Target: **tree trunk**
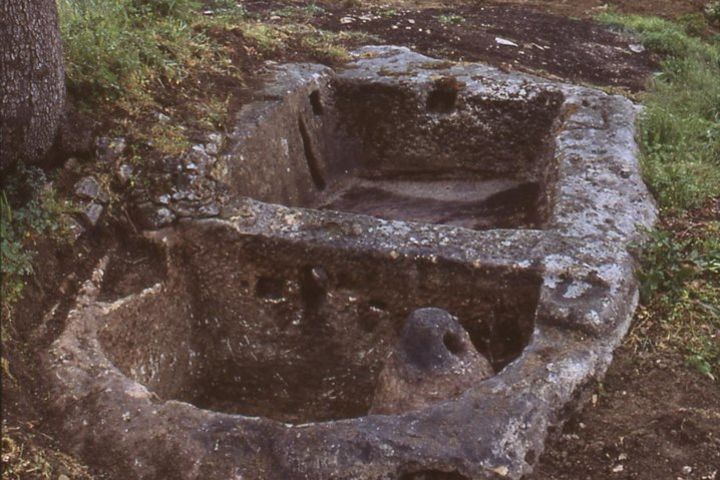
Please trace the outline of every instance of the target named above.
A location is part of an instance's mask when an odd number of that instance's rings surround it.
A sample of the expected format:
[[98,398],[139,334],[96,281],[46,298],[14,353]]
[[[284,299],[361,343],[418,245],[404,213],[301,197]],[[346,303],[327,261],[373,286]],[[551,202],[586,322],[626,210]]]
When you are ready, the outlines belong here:
[[55,140],[65,101],[65,90],[62,48],[55,0],[0,0],[0,169],[18,162],[38,163],[44,159]]

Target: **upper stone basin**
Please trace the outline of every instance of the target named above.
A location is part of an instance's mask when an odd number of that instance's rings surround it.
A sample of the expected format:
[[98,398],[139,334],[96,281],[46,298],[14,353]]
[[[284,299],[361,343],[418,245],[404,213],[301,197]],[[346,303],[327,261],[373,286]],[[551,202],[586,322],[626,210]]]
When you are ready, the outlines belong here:
[[257,100],[242,109],[218,154],[192,152],[178,161],[166,190],[142,200],[136,212],[149,228],[145,235],[166,259],[161,281],[114,295],[102,278],[112,260],[105,259],[85,285],[63,333],[46,356],[44,366],[53,409],[73,449],[95,463],[132,478],[355,479],[519,478],[533,468],[549,430],[581,403],[586,387],[602,376],[627,329],[638,298],[633,261],[626,248],[654,221],[655,208],[639,176],[634,138],[634,107],[628,100],[590,89],[501,71],[483,65],[440,62],[397,47],[368,47],[357,52],[354,61],[339,73],[318,65],[288,65],[275,68]]
[[234,193],[272,203],[353,212],[388,219],[452,225],[475,229],[502,228],[540,228],[546,223],[553,197],[556,172],[553,134],[558,125],[563,94],[549,85],[498,83],[477,75],[464,78],[430,63],[425,74],[412,84],[399,79],[399,74],[387,66],[373,72],[375,78],[356,77],[353,71],[338,75],[316,66],[294,66],[279,73],[279,84],[313,79],[278,102],[271,100],[246,107],[245,115],[258,117],[262,124],[238,124],[244,131],[235,133],[223,156]]

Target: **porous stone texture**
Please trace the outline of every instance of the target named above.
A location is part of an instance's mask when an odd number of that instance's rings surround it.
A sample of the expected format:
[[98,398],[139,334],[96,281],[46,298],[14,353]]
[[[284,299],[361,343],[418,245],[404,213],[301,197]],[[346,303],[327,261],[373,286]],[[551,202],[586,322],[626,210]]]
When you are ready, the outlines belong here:
[[[655,207],[639,175],[632,103],[622,97],[520,74],[508,74],[481,64],[456,64],[431,59],[398,47],[365,47],[342,72],[315,65],[278,66],[257,101],[243,108],[218,150],[203,148],[203,168],[173,170],[173,184],[139,199],[150,237],[167,253],[167,279],[122,298],[99,301],[104,263],[87,282],[61,336],[47,353],[44,364],[50,403],[70,448],[98,466],[123,472],[123,478],[231,479],[306,479],[519,478],[533,469],[550,428],[559,425],[570,410],[582,403],[584,388],[602,376],[629,325],[638,298],[630,246],[655,219]],[[455,334],[455,342],[422,331],[429,325]],[[465,370],[457,368],[452,352],[469,352]],[[407,384],[402,397],[389,395],[399,380]]]
[[457,319],[444,310],[436,308],[423,308],[415,311],[410,315],[395,346],[385,360],[384,367],[378,377],[370,413],[375,414],[390,414],[418,410],[443,400],[454,398],[480,381],[491,376],[493,372],[492,366],[484,356],[476,351],[468,332],[464,330]]

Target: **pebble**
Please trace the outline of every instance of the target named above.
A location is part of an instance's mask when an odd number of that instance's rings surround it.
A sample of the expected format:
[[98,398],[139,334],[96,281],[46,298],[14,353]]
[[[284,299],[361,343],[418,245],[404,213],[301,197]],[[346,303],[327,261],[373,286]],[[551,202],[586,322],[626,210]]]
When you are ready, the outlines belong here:
[[123,154],[127,146],[126,138],[118,137],[113,138],[105,137],[99,137],[96,142],[96,156],[99,161],[104,162],[111,162],[115,160]]
[[75,195],[82,199],[95,200],[101,203],[107,203],[109,199],[108,195],[98,181],[92,176],[82,177],[75,185],[74,190]]
[[77,158],[73,157],[69,157],[71,158],[68,158],[64,165],[64,169],[70,171],[76,170],[79,166],[79,162]]
[[92,227],[96,226],[99,220],[102,215],[104,210],[103,206],[97,203],[93,202],[88,202],[81,210],[81,214],[82,220]]
[[133,173],[133,169],[131,165],[127,164],[121,164],[116,173],[116,177],[121,184],[125,185],[129,182],[131,178]]
[[210,204],[202,206],[199,210],[202,215],[207,216],[215,216],[219,215],[220,211],[220,209],[218,205],[214,202],[210,203]]
[[518,47],[518,44],[512,41],[499,37],[495,37],[495,42],[500,45]]

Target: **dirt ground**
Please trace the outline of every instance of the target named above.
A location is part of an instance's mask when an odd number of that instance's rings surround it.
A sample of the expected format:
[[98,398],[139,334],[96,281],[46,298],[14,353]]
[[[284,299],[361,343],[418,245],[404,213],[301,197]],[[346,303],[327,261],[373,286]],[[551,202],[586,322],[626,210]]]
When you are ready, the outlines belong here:
[[681,357],[671,352],[639,354],[627,345],[619,349],[603,384],[583,412],[574,416],[549,444],[531,480],[631,479],[706,480],[718,478],[720,474],[720,389],[717,382],[686,367]]
[[[461,61],[481,61],[504,69],[538,73],[548,77],[560,78],[577,83],[624,87],[632,91],[643,90],[648,77],[657,66],[649,53],[631,51],[632,41],[588,20],[577,20],[513,5],[477,5],[452,8],[430,8],[419,10],[397,10],[394,15],[382,14],[368,16],[359,11],[336,11],[334,15],[321,17],[318,26],[331,30],[360,30],[379,37],[384,43],[404,45],[431,56]],[[505,40],[516,45],[502,44]]]
[[[622,12],[674,16],[701,11],[703,0],[621,0],[533,1],[511,0],[493,2],[465,1],[450,2],[394,0],[344,3],[329,0],[321,3],[329,13],[310,20],[315,27],[337,31],[355,30],[370,33],[384,43],[405,45],[434,56],[456,60],[487,62],[507,70],[518,70],[631,93],[643,91],[658,62],[646,51],[638,51],[631,39],[592,22],[589,17],[612,7]],[[682,355],[673,349],[638,350],[632,335],[646,335],[645,331],[632,333],[624,346],[620,348],[604,382],[597,388],[585,410],[574,415],[561,430],[552,433],[546,451],[530,480],[584,480],[619,479],[720,480],[720,383],[685,365]],[[66,455],[60,441],[44,428],[41,405],[44,393],[35,389],[34,350],[47,345],[62,327],[62,321],[78,286],[97,258],[113,246],[116,237],[130,242],[134,234],[128,226],[60,247],[44,243],[39,244],[38,277],[32,282],[17,310],[13,343],[3,342],[3,355],[11,366],[2,374],[3,454],[3,478],[105,478],[102,472],[93,472]],[[274,22],[274,12],[291,2],[246,1],[248,11],[264,21]],[[22,476],[11,476],[6,468],[19,457],[29,463]],[[238,48],[237,56],[245,63],[247,83],[252,86],[252,72],[257,64]],[[127,259],[122,268],[141,268],[153,259],[142,255],[138,259]],[[303,52],[285,51],[276,60],[303,59]],[[179,100],[171,96],[165,100],[170,104]],[[292,2],[299,7],[309,2]],[[506,39],[517,46],[503,44]]]

